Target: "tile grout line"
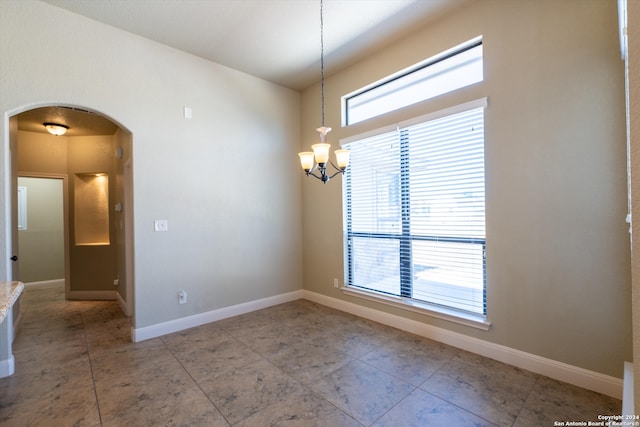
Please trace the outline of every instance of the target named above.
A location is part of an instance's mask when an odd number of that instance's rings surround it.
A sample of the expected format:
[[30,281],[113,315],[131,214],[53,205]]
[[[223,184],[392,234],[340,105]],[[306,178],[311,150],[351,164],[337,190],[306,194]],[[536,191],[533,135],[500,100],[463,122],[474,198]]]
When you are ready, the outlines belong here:
[[446,366],[450,364],[456,356],[460,355],[463,350],[457,349],[455,354],[444,363],[419,385],[416,389],[424,392],[432,396],[437,399],[439,399],[456,408],[468,414],[472,415],[485,421],[491,424],[491,425],[498,426],[497,424],[492,421],[487,419],[483,416],[474,412],[451,401],[428,390],[421,388],[425,383],[439,372],[443,370]]
[[[159,337],[165,348],[172,356],[178,363],[186,373],[192,380],[197,387],[216,410],[223,418],[228,425],[231,426],[233,425],[227,418],[217,405],[213,402],[209,396],[202,388],[200,384],[192,375],[189,371],[184,365],[174,352],[167,344],[162,337]],[[223,328],[220,328],[226,335],[246,346],[247,345],[243,343]],[[242,366],[242,368],[249,365],[250,363]],[[262,355],[259,356],[262,357]]]
[[[461,408],[449,401],[420,388],[421,386],[438,372],[452,360],[454,356],[450,358],[418,385],[416,386],[410,383],[391,372],[373,365],[362,359],[367,355],[373,352],[381,346],[377,345],[375,348],[365,353],[355,359],[370,367],[401,381],[414,387],[409,393],[393,405],[372,423],[372,425],[381,420],[386,415],[417,390],[420,390],[430,394],[433,396],[461,409]],[[467,410],[464,411],[473,414]]]
[[[263,361],[267,363],[287,376],[297,383],[311,395],[330,405],[338,411],[354,421],[361,426],[367,427],[351,415],[335,405],[335,404],[316,392],[309,386],[288,372],[276,365],[263,354],[263,352],[258,351],[248,344],[241,340],[232,333],[228,331],[223,327],[220,328],[237,341],[244,345],[251,351],[259,355]],[[274,323],[289,327],[293,327],[287,324],[285,320],[273,320]],[[301,342],[311,342],[313,338],[307,338]],[[329,375],[342,367],[340,366],[324,376]],[[356,356],[347,355],[354,360],[358,360]],[[257,412],[256,414],[261,412],[267,409],[268,407]],[[237,421],[239,422],[245,421],[243,420]],[[291,347],[291,344],[286,346]]]
[[536,379],[531,388],[524,399],[513,421],[512,426],[513,427],[516,423],[526,405],[526,404],[530,397],[533,393],[535,388],[542,377],[542,376],[536,374]]
[[88,359],[91,377],[98,414],[99,421],[101,426],[103,425],[102,415],[100,407],[100,401],[98,397],[97,388],[94,373],[94,369],[92,361],[90,348],[89,343],[87,337],[87,331],[85,317],[84,313],[80,312],[80,316],[82,320],[83,332],[84,339],[87,351],[87,359]]
[[[352,416],[352,415],[344,411],[323,396],[322,396],[317,393],[306,384],[299,380],[290,373],[276,365],[263,354],[263,353],[256,350],[251,346],[233,335],[232,333],[227,331],[223,326],[222,329],[236,340],[246,346],[248,349],[257,354],[266,362],[299,384],[309,393],[322,401],[327,403],[333,407],[338,411],[353,420],[361,426],[366,427]],[[275,323],[288,327],[292,327],[285,322],[287,321],[280,320],[274,320]],[[313,339],[309,338],[302,341],[304,342],[309,342]],[[267,409],[266,407],[257,413],[261,412]],[[340,368],[340,366],[333,371],[331,373]],[[240,422],[245,420],[241,420]]]
[[[279,367],[272,362],[261,355],[264,360],[272,366],[280,371],[285,375],[286,375],[296,382],[300,384],[307,392],[332,406],[337,410],[353,420],[361,426],[367,427],[347,412],[336,406],[335,404],[316,392],[308,385],[304,383],[288,372]],[[330,375],[334,372],[343,366],[340,366],[335,369],[324,376]]]

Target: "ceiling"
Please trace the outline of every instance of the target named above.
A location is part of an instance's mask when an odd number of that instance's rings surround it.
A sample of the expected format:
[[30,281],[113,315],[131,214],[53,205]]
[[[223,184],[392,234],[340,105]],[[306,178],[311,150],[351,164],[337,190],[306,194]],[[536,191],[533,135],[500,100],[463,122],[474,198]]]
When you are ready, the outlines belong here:
[[[296,90],[301,90],[320,80],[320,0],[53,0],[43,0],[49,3],[90,18],[232,68]],[[325,0],[323,6],[326,73],[330,73],[352,63],[411,32],[462,4],[465,0]]]
[[[302,90],[320,80],[320,0],[42,0],[48,3],[95,20],[295,90]],[[350,65],[377,50],[438,19],[469,0],[323,0],[325,74],[329,75]],[[87,124],[68,122],[84,118],[96,118],[86,114],[70,116],[70,109],[58,109],[55,113],[71,128],[68,135],[78,134]],[[42,123],[50,119],[34,114],[20,116],[19,127],[43,130]],[[39,112],[51,115],[55,111],[50,108]]]

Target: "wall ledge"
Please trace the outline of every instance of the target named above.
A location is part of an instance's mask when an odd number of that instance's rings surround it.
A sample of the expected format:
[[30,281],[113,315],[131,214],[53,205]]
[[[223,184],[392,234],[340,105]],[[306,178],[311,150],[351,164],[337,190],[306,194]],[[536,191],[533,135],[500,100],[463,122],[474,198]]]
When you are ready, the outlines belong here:
[[619,399],[622,399],[623,380],[621,379],[546,358],[522,351],[416,321],[324,295],[306,290],[302,290],[305,299],[345,312],[403,330],[502,362],[523,369]]
[[138,342],[180,331],[216,321],[262,309],[303,298],[302,290],[291,292],[244,303],[239,304],[181,318],[140,328],[131,328],[131,337],[133,342]]

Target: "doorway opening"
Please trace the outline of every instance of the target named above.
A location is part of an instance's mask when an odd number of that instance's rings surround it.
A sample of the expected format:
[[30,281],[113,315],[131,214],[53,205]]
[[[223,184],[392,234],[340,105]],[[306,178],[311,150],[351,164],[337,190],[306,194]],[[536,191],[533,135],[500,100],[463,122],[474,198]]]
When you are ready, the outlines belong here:
[[[20,174],[18,178],[18,243],[19,277],[22,282],[31,283],[66,283],[65,279],[68,275],[68,247],[67,182],[66,175],[36,174]],[[69,292],[65,287],[65,295]]]
[[[10,117],[10,135],[12,182],[15,195],[12,206],[12,252],[16,255],[13,267],[13,279],[27,283],[64,279],[66,300],[117,300],[123,312],[128,316],[133,316],[134,307],[133,266],[133,230],[131,133],[107,117],[84,108],[64,106],[46,106],[25,111]],[[56,135],[49,132],[44,124],[58,124],[67,132],[62,135]],[[62,232],[58,218],[62,214]],[[39,195],[44,199],[33,199]]]

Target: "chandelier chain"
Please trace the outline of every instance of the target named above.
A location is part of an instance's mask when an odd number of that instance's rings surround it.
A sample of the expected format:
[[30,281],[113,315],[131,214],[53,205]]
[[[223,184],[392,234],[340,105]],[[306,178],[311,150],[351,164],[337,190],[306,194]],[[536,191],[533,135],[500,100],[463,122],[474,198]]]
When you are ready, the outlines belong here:
[[320,36],[321,58],[321,115],[321,123],[323,128],[325,125],[325,107],[324,84],[324,37],[323,32],[324,28],[323,13],[323,0],[320,0]]

